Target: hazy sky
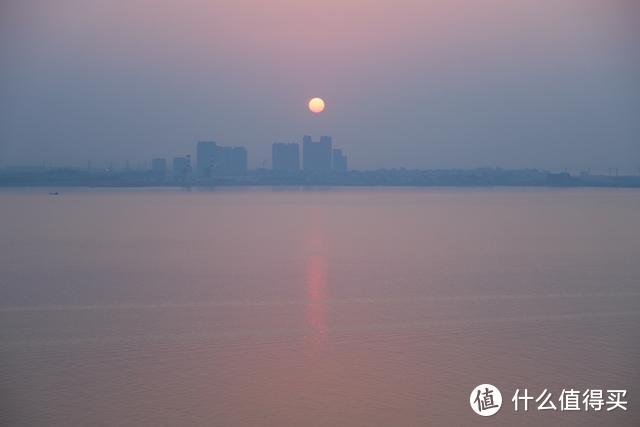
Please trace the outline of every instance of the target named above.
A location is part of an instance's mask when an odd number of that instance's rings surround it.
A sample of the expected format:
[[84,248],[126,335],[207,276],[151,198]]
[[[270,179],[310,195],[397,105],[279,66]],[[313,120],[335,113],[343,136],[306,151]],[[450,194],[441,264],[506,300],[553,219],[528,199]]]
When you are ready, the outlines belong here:
[[[275,141],[299,141],[304,134],[332,134],[335,144],[345,149],[353,168],[390,167],[462,167],[493,166],[568,169],[617,167],[637,173],[640,163],[640,4],[637,0],[233,0],[0,0],[0,165],[41,163],[44,159],[58,165],[130,160],[135,161],[193,153],[197,140],[214,140],[223,145],[247,145],[251,167],[270,163],[270,144]],[[316,95],[327,101],[326,112],[316,116],[306,109],[306,101]]]

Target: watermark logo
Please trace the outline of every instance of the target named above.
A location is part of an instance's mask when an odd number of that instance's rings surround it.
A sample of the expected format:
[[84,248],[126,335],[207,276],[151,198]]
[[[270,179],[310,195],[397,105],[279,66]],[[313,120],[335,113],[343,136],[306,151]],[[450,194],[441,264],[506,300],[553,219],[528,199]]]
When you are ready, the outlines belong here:
[[[613,389],[591,388],[584,390],[577,389],[573,388],[564,388],[558,393],[545,388],[538,393],[525,388],[516,390],[511,399],[514,413],[527,413],[530,409],[542,411],[577,412],[581,411],[588,412],[607,412],[616,411],[627,412],[629,403],[626,389]],[[502,405],[502,395],[498,388],[490,384],[481,384],[474,388],[469,397],[469,403],[474,412],[481,416],[491,416],[498,412]]]
[[493,415],[499,411],[502,405],[502,396],[498,388],[490,384],[481,384],[474,388],[470,395],[469,401],[471,407],[478,415],[485,416],[489,416]]

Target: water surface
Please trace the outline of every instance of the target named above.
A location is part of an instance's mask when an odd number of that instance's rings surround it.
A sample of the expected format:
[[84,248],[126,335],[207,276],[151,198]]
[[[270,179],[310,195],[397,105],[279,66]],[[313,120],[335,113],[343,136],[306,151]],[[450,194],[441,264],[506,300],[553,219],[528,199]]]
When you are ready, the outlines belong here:
[[[361,426],[468,425],[638,425],[640,370],[640,191],[607,189],[389,189],[284,190],[252,189],[202,191],[158,190],[62,190],[59,196],[46,195],[51,189],[0,190],[0,423],[42,425],[258,425]],[[604,413],[514,413],[510,401],[516,388],[527,388],[533,393],[548,387],[557,399],[562,388],[628,388],[629,411]],[[471,412],[468,393],[479,383],[491,383],[503,390],[504,406],[498,414],[485,420]]]

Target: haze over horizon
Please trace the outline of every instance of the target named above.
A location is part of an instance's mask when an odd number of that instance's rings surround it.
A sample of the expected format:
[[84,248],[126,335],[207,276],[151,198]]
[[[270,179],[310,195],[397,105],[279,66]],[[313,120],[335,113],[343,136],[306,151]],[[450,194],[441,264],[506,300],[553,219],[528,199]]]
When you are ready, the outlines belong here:
[[[386,167],[437,168],[485,166],[586,169],[619,168],[636,174],[640,165],[640,53],[638,49],[640,5],[632,0],[593,0],[541,1],[475,0],[323,1],[196,0],[60,1],[4,0],[0,8],[0,166],[52,162],[59,165],[84,165],[88,161],[139,161],[194,153],[197,140],[214,140],[223,145],[245,145],[249,151],[249,166],[255,167],[270,159],[271,142],[300,142],[304,134],[333,136],[334,143],[347,153],[351,167],[358,169]],[[327,101],[325,112],[310,114],[305,103],[316,95]]]

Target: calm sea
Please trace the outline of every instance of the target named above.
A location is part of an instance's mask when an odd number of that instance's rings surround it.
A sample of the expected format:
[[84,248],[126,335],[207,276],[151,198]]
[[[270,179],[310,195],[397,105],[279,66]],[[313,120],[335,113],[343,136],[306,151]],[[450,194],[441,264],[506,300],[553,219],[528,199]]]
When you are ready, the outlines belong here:
[[[50,189],[0,190],[0,425],[167,425],[277,426],[640,425],[640,191],[617,189],[250,189],[195,191],[169,189],[101,190],[62,189],[60,196],[48,195]],[[517,388],[538,396],[546,387],[558,407],[561,389],[627,389],[628,411],[539,412],[534,401],[527,412],[514,412],[511,399]],[[503,407],[494,417],[478,417],[468,404],[472,388],[481,383],[492,383],[502,391]]]

